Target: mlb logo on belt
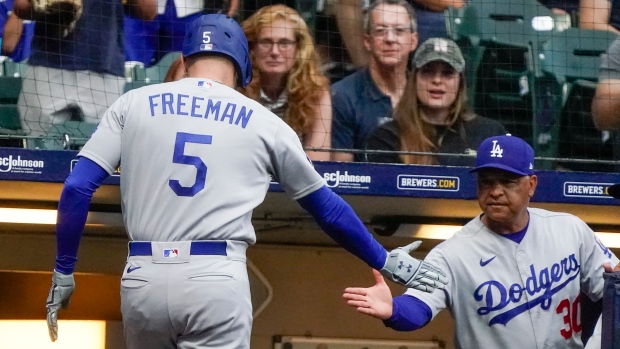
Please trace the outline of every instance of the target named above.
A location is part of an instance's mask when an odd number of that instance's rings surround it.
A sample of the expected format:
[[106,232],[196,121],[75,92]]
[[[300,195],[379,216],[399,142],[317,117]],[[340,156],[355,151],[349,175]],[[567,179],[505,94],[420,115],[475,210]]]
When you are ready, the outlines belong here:
[[179,250],[177,249],[164,249],[163,252],[163,257],[166,258],[174,258],[178,257],[179,253]]

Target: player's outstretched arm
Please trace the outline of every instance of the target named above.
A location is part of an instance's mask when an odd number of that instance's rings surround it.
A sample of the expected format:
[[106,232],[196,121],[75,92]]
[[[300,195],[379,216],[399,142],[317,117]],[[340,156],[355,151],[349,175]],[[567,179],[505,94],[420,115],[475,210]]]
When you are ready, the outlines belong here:
[[297,200],[303,208],[313,215],[320,227],[333,239],[347,250],[361,259],[374,269],[381,270],[383,275],[389,279],[411,288],[415,288],[427,292],[432,292],[437,288],[443,288],[447,281],[444,272],[423,261],[411,257],[408,253],[418,247],[420,243],[415,243],[392,251],[388,253],[372,236],[350,206],[340,197],[327,187],[323,187]]
[[342,298],[347,299],[347,305],[356,308],[358,312],[364,314],[383,320],[387,320],[392,316],[393,308],[391,292],[382,275],[377,270],[373,269],[373,274],[376,283],[374,286],[366,288],[354,287],[346,288]]
[[52,278],[52,284],[46,304],[48,329],[51,341],[56,341],[58,337],[58,328],[57,324],[58,310],[67,307],[75,287],[73,273],[77,259],[77,254],[81,237],[86,221],[90,202],[95,191],[109,175],[103,168],[88,158],[81,157],[66,181],[59,201],[56,230],[57,249],[56,264]]

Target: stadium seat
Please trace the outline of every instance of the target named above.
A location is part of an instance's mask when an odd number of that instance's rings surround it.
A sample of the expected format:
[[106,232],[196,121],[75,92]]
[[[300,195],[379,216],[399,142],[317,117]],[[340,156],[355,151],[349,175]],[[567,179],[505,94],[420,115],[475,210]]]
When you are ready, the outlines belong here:
[[9,134],[13,134],[17,131],[21,131],[21,127],[19,113],[17,105],[13,104],[0,104],[0,129],[2,133]]
[[125,77],[126,81],[124,87],[124,92],[147,85],[146,76],[146,70],[144,64],[140,62],[127,61],[125,64]]
[[24,65],[19,63],[14,62],[9,58],[5,56],[0,56],[0,104],[16,104],[18,99],[22,84],[22,76],[25,69]]
[[0,147],[23,147],[22,131],[20,121],[19,112],[16,104],[0,104]]
[[173,62],[182,54],[179,52],[172,52],[167,54],[156,64],[150,67],[146,68],[146,78],[149,83],[159,83],[163,82],[168,71]]
[[295,8],[299,13],[306,23],[308,27],[310,34],[314,36],[316,28],[316,19],[317,5],[317,1],[313,0],[295,0]]
[[4,56],[0,56],[0,146],[7,147],[23,147],[23,140],[19,137],[22,133],[18,108],[17,103],[22,84],[22,76],[25,69],[25,65],[14,62],[9,58]]
[[466,61],[466,78],[468,82],[470,103],[477,113],[501,121],[512,134],[522,137],[532,144],[533,140],[533,130],[532,126],[533,114],[532,85],[538,47],[554,33],[565,29],[571,24],[568,16],[554,14],[551,10],[534,0],[489,1],[485,0],[472,0],[459,10],[449,8],[446,12],[446,24],[448,33],[462,48]]
[[150,67],[145,67],[142,63],[136,62],[125,62],[125,71],[126,83],[124,88],[124,92],[150,84],[160,83],[163,82],[170,66],[181,54],[180,52],[172,52],[167,54],[156,64]]
[[[608,133],[596,130],[591,117],[591,104],[599,73],[600,57],[616,37],[613,33],[606,31],[571,28],[559,33],[556,33],[547,41],[541,45],[538,63],[540,72],[536,81],[537,106],[534,130],[537,141],[535,147],[537,154],[549,157],[612,160],[612,143]],[[604,164],[599,165],[561,161],[557,164],[566,169],[604,172],[613,170],[613,166]]]

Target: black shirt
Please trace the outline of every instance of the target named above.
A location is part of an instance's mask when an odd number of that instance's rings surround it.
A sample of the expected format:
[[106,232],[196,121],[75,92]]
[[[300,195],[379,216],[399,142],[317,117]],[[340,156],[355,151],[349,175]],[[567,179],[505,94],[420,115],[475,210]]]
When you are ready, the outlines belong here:
[[[437,136],[441,139],[439,144],[438,139],[434,140],[434,144],[438,144],[437,153],[443,153],[468,154],[474,155],[480,143],[485,139],[491,136],[502,135],[508,133],[504,126],[498,121],[484,117],[478,116],[471,121],[456,123],[450,128],[443,126],[437,126]],[[394,120],[390,120],[378,127],[367,140],[366,149],[370,150],[399,151],[401,150],[400,140],[399,136],[400,132],[397,124]],[[437,156],[437,160],[440,165],[453,166],[475,166],[475,157]],[[394,153],[368,153],[365,160],[369,162],[386,163],[402,163],[399,155]],[[458,134],[462,124],[463,135]]]

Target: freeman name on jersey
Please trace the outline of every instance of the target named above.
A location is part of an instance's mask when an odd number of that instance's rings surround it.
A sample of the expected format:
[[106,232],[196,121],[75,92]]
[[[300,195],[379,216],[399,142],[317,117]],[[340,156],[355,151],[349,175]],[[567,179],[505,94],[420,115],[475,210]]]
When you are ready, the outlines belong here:
[[169,114],[194,117],[208,119],[212,118],[215,121],[226,122],[240,126],[245,129],[253,113],[253,110],[245,106],[238,108],[237,104],[228,102],[224,105],[221,100],[206,99],[202,97],[192,96],[184,94],[162,93],[148,96],[151,114],[152,118],[159,112],[164,115]]

